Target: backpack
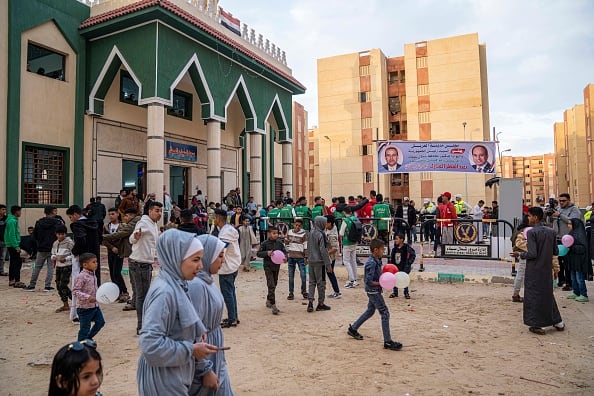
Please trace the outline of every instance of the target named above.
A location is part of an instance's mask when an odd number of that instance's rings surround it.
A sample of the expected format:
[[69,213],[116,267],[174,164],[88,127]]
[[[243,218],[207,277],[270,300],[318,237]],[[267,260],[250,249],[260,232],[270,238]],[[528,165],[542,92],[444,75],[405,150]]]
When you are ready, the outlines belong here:
[[344,219],[347,223],[347,239],[351,242],[356,243],[360,243],[362,236],[362,223],[357,218],[353,218],[349,217]]

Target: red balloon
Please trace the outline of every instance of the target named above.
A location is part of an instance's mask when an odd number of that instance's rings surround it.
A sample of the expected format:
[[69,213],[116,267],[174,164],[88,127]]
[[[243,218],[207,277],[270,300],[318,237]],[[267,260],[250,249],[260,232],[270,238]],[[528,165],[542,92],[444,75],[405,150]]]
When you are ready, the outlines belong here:
[[382,273],[391,272],[389,273],[395,274],[399,271],[397,266],[393,264],[389,263],[387,264],[385,264],[382,269]]

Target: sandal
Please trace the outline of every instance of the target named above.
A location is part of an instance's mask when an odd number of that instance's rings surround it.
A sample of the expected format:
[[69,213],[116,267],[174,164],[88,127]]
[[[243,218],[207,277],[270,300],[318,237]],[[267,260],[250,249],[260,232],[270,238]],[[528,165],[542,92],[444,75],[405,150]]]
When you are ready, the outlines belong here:
[[545,329],[538,327],[529,327],[529,331],[536,334],[541,335],[545,335],[546,332]]
[[236,320],[232,322],[228,319],[226,319],[222,321],[221,326],[222,328],[226,328],[235,327],[240,323],[239,320]]
[[523,302],[523,298],[521,296],[517,295],[513,295],[512,298],[512,302],[516,302],[520,303]]
[[562,321],[561,323],[559,323],[552,326],[558,331],[564,331],[565,329],[565,325]]

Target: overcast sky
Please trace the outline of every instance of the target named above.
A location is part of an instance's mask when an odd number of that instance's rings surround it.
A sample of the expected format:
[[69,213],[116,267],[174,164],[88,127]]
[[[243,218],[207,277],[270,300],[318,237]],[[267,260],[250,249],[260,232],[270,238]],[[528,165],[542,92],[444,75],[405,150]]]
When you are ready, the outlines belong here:
[[553,122],[563,121],[563,111],[583,102],[583,88],[594,79],[594,1],[587,0],[549,1],[525,0],[379,0],[354,1],[342,0],[287,0],[283,1],[261,0],[220,0],[219,5],[269,39],[287,53],[287,61],[295,77],[307,87],[307,94],[295,96],[294,100],[304,105],[309,114],[309,127],[317,125],[316,60],[320,58],[378,48],[388,57],[404,55],[404,44],[470,33],[479,32],[479,42],[487,45],[487,53],[491,126],[504,133],[500,134],[501,150],[512,148],[511,155],[535,155],[553,151]]

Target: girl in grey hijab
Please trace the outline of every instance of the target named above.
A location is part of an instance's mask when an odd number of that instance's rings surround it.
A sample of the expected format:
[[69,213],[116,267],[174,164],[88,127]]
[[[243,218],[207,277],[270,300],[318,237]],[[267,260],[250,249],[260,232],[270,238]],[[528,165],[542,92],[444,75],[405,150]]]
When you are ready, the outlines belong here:
[[[204,246],[203,267],[194,280],[188,283],[189,296],[199,316],[207,331],[207,342],[218,347],[224,347],[224,338],[220,323],[223,315],[224,305],[223,297],[213,278],[220,268],[224,260],[224,249],[226,244],[213,235],[200,235],[198,238]],[[224,351],[220,349],[216,354],[212,354],[206,359],[197,361],[194,378],[190,391],[191,396],[204,396],[208,395],[227,396],[232,396],[233,392],[230,383]]]
[[194,375],[195,358],[202,359],[218,350],[215,346],[203,342],[195,343],[206,331],[191,303],[187,293],[187,281],[193,279],[202,266],[203,245],[193,234],[173,229],[164,232],[157,242],[157,252],[161,266],[159,275],[151,285],[146,297],[143,308],[143,326],[140,334],[139,345],[141,352],[138,364],[137,375],[138,390],[140,395],[187,395]]

